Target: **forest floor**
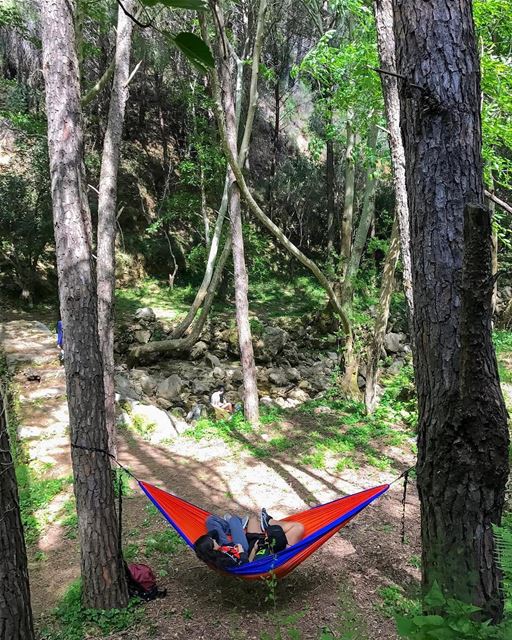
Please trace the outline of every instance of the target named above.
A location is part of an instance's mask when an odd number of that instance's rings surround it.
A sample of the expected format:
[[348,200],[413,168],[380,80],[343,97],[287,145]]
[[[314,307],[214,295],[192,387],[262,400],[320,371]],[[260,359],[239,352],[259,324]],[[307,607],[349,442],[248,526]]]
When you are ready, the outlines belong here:
[[[17,427],[30,464],[18,476],[28,544],[32,598],[40,640],[77,640],[88,637],[139,639],[294,639],[351,640],[397,639],[393,613],[416,610],[420,571],[419,508],[416,489],[410,482],[407,498],[404,545],[401,541],[402,482],[395,483],[386,494],[372,504],[278,585],[242,582],[220,576],[200,563],[132,482],[124,503],[124,547],[127,560],[149,563],[157,572],[159,586],[167,589],[167,597],[130,610],[122,620],[85,617],[77,610],[76,581],[79,575],[79,555],[71,476],[64,377],[54,346],[41,324],[3,324],[2,348],[19,362],[15,382],[18,394]],[[138,477],[174,493],[213,512],[250,513],[264,506],[276,517],[389,481],[414,463],[414,439],[406,423],[390,422],[386,412],[375,422],[366,423],[358,408],[327,397],[296,409],[265,414],[262,427],[254,431],[235,423],[200,423],[189,432],[154,445],[132,431],[120,432],[119,459]],[[512,347],[506,339],[500,349],[501,368],[509,375],[512,368]],[[503,389],[512,403],[512,382],[508,377]],[[40,381],[26,380],[29,373],[38,373]]]

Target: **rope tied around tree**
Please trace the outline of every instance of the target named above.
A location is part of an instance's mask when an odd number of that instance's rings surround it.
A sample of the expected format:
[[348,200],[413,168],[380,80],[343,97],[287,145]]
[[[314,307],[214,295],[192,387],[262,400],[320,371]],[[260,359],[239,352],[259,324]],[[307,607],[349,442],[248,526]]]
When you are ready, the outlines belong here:
[[406,509],[407,489],[409,478],[410,471],[414,471],[415,467],[410,467],[403,472],[394,480],[390,484],[390,486],[396,482],[403,478],[404,480],[403,492],[401,501],[402,505],[401,528],[401,543],[405,545],[405,537],[406,515]]
[[[120,560],[123,561],[122,544],[122,517],[123,507],[122,503],[123,491],[122,473],[117,474],[118,492],[118,552]],[[139,483],[138,478],[122,464],[118,460],[112,453],[105,449],[94,447],[79,445],[75,443],[71,443],[72,448],[104,454],[114,461],[119,467],[121,471],[123,471]]]

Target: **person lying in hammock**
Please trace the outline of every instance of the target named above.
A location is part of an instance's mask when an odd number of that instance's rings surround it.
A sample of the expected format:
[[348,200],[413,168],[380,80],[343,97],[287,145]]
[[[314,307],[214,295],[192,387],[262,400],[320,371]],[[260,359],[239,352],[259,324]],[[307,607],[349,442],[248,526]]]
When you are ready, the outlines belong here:
[[224,518],[214,515],[209,516],[206,521],[208,533],[197,539],[194,545],[194,549],[198,558],[208,564],[220,570],[225,570],[236,567],[269,554],[276,553],[301,540],[304,534],[304,527],[300,522],[275,520],[262,508],[260,519],[255,516],[242,518],[226,514]]

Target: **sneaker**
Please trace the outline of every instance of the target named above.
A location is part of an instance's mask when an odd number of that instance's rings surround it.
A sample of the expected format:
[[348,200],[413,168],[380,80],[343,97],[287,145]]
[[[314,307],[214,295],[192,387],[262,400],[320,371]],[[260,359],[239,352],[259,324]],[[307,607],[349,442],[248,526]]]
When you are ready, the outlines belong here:
[[241,518],[242,522],[242,528],[246,529],[248,524],[249,518],[249,516],[247,515]]
[[274,519],[267,512],[265,508],[261,509],[260,521],[261,529],[265,532],[268,527],[271,519]]

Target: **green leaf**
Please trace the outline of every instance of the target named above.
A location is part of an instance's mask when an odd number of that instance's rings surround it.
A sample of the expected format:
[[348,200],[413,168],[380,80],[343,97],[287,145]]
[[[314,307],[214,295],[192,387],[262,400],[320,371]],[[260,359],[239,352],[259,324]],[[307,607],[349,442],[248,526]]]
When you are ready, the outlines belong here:
[[188,59],[188,60],[202,72],[207,72],[209,68],[214,68],[214,60],[210,50],[204,41],[193,33],[183,32],[171,38],[173,42]]
[[437,608],[442,607],[446,604],[446,600],[437,581],[433,582],[431,589],[428,594],[426,594],[424,601],[427,606],[433,608]]
[[395,618],[397,629],[400,636],[407,638],[413,637],[412,635],[417,629],[416,625],[409,619],[399,615],[398,614]]
[[141,0],[141,3],[147,6],[154,6],[158,4],[161,4],[170,8],[175,8],[188,9],[200,11],[207,9],[207,4],[206,0]]
[[435,627],[444,625],[444,617],[437,615],[425,615],[423,616],[416,616],[413,618],[413,622],[416,626],[420,627],[427,626],[433,626]]

